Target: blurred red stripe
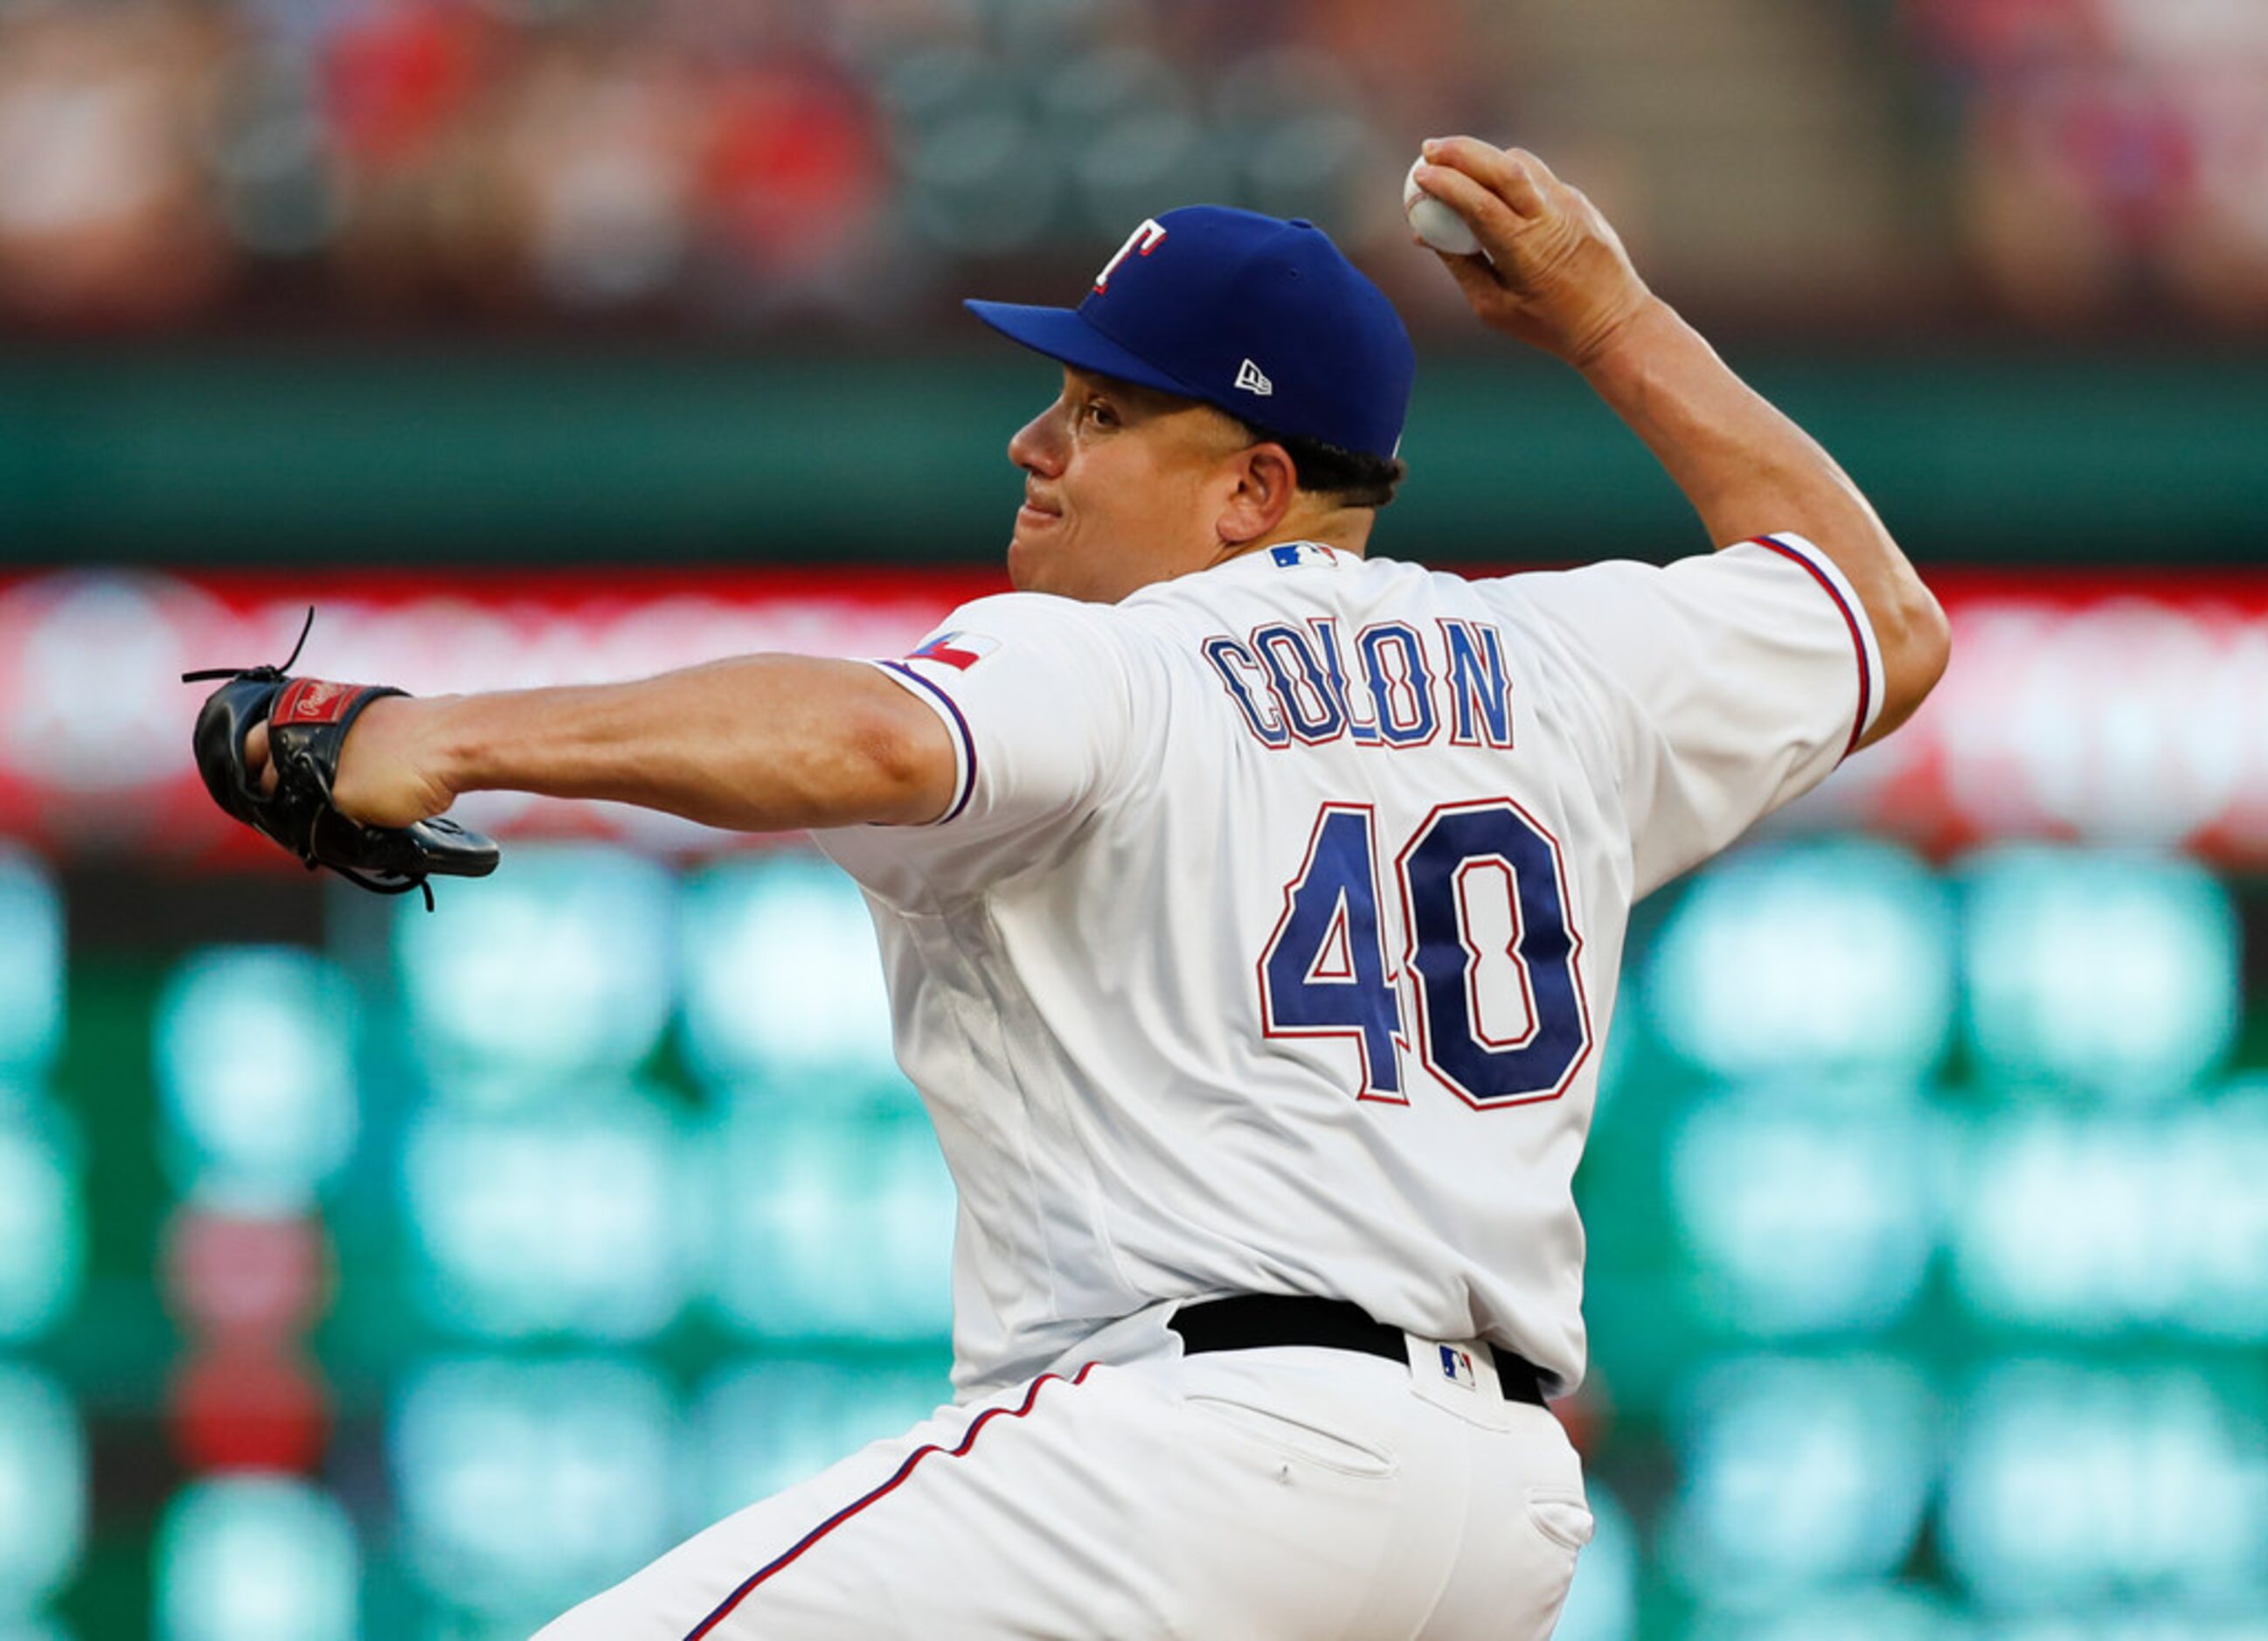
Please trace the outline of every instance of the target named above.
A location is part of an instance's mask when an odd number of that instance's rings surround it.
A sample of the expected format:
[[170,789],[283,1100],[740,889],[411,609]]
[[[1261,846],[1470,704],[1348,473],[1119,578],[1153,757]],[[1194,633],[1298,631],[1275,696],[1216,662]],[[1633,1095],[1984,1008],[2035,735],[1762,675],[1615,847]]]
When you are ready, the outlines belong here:
[[[725,654],[766,649],[881,657],[903,654],[964,600],[1002,590],[997,571],[813,569],[541,572],[335,570],[316,574],[76,572],[0,578],[0,829],[54,850],[288,863],[209,805],[189,764],[188,732],[205,688],[176,681],[188,667],[281,660],[309,602],[320,611],[303,665],[321,674],[390,681],[421,693],[630,678]],[[2233,864],[2268,862],[2268,573],[2094,571],[1970,571],[1932,575],[1955,624],[1955,655],[1946,681],[1910,727],[1858,756],[1793,814],[1797,823],[1886,830],[1938,853],[2004,835],[2063,837],[2184,845]],[[482,794],[477,821],[514,835],[576,835],[696,853],[735,840],[622,808]]]

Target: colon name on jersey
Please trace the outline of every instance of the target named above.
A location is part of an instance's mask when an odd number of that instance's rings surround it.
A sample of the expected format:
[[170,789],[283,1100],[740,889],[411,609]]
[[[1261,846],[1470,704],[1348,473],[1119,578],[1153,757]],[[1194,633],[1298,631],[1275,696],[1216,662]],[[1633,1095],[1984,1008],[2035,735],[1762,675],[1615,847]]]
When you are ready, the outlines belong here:
[[1204,640],[1200,651],[1219,677],[1250,732],[1270,748],[1322,745],[1344,737],[1358,744],[1397,748],[1431,744],[1447,723],[1451,744],[1508,748],[1513,746],[1511,691],[1501,632],[1490,623],[1444,616],[1425,623],[1395,620],[1367,624],[1348,638],[1335,617],[1313,617],[1303,623],[1280,620],[1254,628],[1241,638],[1222,634]]

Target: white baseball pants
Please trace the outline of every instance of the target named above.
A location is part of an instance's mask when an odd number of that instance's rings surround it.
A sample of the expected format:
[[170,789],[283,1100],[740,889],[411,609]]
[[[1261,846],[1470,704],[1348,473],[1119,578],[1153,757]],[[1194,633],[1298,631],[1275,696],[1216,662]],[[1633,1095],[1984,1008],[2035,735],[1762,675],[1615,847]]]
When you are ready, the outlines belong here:
[[1483,1355],[1484,1396],[1424,1385],[1410,1365],[1352,1350],[1300,1346],[1182,1356],[1178,1339],[1153,1324],[1137,1349],[1116,1348],[985,1401],[946,1409],[900,1437],[874,1443],[809,1481],[725,1519],[545,1628],[536,1641],[733,1641],[851,1638],[1266,1641],[1549,1637],[1592,1526],[1575,1452],[1549,1411],[1496,1397]]

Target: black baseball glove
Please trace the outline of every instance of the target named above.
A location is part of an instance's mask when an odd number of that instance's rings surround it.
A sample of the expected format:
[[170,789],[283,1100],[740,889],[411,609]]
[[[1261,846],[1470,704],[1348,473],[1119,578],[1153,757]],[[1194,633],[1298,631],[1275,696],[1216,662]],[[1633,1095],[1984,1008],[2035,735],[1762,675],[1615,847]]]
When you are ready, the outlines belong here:
[[[219,807],[298,855],[310,871],[325,865],[362,887],[386,894],[420,890],[431,909],[431,875],[482,876],[495,870],[500,853],[494,841],[438,816],[401,828],[367,826],[342,814],[331,803],[331,788],[344,739],[357,717],[374,699],[407,693],[391,687],[344,684],[288,674],[308,636],[304,627],[299,642],[283,666],[211,669],[183,673],[183,682],[226,679],[207,699],[197,718],[193,744],[200,774]],[[245,736],[262,721],[268,725],[269,757],[277,778],[274,792],[263,793],[245,764]]]

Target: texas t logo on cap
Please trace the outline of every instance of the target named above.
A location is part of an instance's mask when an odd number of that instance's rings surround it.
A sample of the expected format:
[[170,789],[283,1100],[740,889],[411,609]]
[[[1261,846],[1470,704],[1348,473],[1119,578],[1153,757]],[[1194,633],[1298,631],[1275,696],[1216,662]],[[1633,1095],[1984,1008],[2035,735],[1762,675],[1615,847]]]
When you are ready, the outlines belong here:
[[1093,288],[1097,294],[1107,291],[1110,276],[1129,256],[1137,253],[1146,257],[1167,238],[1167,231],[1153,217],[1144,221],[1096,276]]

